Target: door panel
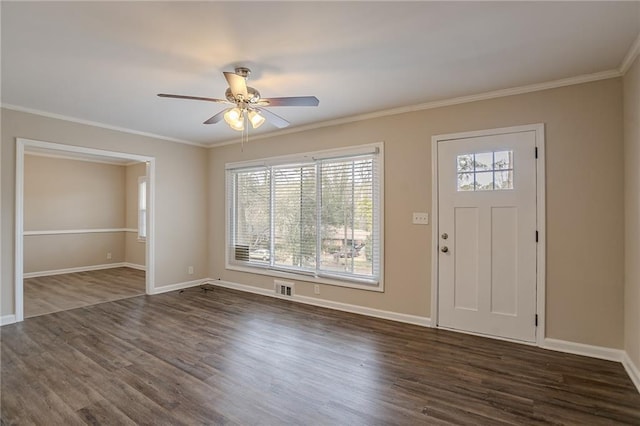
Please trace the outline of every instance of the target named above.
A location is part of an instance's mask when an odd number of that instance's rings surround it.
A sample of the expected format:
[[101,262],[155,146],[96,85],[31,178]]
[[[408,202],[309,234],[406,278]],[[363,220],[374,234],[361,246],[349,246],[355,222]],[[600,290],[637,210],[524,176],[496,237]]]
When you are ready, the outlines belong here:
[[438,311],[438,324],[444,327],[526,341],[535,341],[536,285],[536,218],[535,131],[522,132],[442,141],[438,141],[438,204],[439,208]]
[[517,216],[518,212],[516,207],[491,207],[491,260],[492,264],[491,271],[491,312],[506,315],[517,315],[517,287],[513,284],[517,283]]
[[456,251],[454,253],[456,260],[454,263],[454,306],[458,309],[478,310],[478,208],[454,208],[455,219],[454,230]]

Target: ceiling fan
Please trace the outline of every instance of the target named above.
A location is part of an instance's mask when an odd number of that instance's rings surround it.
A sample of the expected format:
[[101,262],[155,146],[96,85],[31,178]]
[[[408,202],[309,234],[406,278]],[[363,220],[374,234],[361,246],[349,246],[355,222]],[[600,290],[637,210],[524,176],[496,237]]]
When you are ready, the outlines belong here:
[[225,93],[226,99],[220,99],[159,93],[159,97],[195,100],[235,105],[226,109],[206,120],[203,124],[215,124],[224,119],[232,129],[243,132],[246,123],[250,123],[254,129],[263,124],[266,118],[278,128],[284,128],[290,124],[287,120],[268,110],[264,107],[287,106],[318,106],[319,100],[314,96],[285,97],[269,98],[261,98],[259,92],[255,88],[247,86],[246,81],[251,71],[244,67],[237,67],[234,72],[227,72],[223,73],[229,85]]

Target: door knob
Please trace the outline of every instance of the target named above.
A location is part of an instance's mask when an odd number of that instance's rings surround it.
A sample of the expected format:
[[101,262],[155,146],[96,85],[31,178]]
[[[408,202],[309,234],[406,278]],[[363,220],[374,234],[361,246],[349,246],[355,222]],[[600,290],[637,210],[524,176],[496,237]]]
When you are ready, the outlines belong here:
[[447,253],[449,250],[447,246],[443,246],[441,249],[441,250],[443,253]]
[[447,233],[443,233],[441,236],[441,238],[446,240],[447,238],[448,240],[448,235]]

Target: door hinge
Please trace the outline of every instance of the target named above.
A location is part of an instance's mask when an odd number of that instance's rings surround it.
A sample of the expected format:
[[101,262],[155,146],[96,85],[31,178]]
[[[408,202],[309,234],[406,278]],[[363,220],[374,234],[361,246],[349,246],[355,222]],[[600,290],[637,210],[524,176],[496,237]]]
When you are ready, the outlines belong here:
[[538,157],[538,147],[535,147],[534,149],[534,153],[536,160]]
[[535,240],[537,243],[539,239],[539,235],[537,230],[535,233]]
[[535,314],[535,323],[534,321],[536,328],[538,325],[538,314]]

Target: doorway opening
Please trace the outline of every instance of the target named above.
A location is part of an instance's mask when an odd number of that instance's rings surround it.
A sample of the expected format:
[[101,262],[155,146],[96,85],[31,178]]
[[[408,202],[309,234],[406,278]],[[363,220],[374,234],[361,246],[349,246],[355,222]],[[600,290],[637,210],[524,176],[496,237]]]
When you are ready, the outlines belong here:
[[[16,143],[16,172],[15,283],[14,287],[16,322],[28,317],[154,292],[154,217],[155,161],[153,157],[17,138]],[[55,194],[64,193],[66,187],[70,188],[70,193],[55,201]],[[48,168],[52,171],[49,177],[42,170]],[[25,297],[29,307],[25,313]],[[125,257],[127,248],[131,255]]]

